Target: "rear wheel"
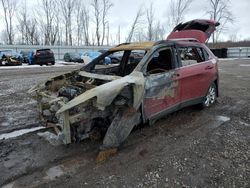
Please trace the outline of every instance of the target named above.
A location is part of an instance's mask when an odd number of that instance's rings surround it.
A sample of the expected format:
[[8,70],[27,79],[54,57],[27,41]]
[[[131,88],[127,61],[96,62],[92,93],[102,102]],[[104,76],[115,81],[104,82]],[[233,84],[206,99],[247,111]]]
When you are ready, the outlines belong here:
[[216,83],[212,83],[209,88],[206,96],[203,102],[202,101],[202,106],[203,108],[208,107],[209,107],[213,104],[215,103],[217,95],[217,88],[215,84]]

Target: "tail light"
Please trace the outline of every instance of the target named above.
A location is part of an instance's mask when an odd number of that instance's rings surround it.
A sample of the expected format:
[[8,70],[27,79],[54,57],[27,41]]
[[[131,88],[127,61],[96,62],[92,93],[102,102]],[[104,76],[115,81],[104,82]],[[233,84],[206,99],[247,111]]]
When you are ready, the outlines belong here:
[[51,50],[49,50],[49,53],[53,54],[53,51]]

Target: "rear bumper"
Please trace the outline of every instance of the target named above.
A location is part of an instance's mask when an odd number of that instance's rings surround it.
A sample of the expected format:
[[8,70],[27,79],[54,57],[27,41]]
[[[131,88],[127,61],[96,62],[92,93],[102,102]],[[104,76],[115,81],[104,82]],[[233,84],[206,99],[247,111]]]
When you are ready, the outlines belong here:
[[54,63],[55,62],[55,58],[53,57],[43,57],[41,58],[39,57],[34,59],[34,64],[41,64]]

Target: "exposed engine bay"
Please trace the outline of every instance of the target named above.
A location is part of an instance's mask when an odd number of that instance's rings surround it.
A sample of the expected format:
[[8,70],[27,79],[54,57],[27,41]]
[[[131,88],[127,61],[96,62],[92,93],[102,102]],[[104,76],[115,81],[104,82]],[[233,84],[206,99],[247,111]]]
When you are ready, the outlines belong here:
[[[99,140],[103,139],[103,143],[100,149],[105,150],[119,147],[121,143],[125,140],[135,126],[141,123],[141,112],[138,111],[144,91],[144,77],[141,72],[133,71],[144,54],[137,55],[133,54],[133,58],[130,57],[131,51],[125,51],[123,56],[118,58],[111,56],[116,59],[115,64],[103,65],[101,63],[105,55],[99,57],[81,69],[76,71],[55,77],[43,83],[32,88],[28,92],[38,103],[40,118],[45,126],[54,128],[60,140],[67,144],[77,142],[89,138],[95,140]],[[111,57],[109,52],[108,56]]]

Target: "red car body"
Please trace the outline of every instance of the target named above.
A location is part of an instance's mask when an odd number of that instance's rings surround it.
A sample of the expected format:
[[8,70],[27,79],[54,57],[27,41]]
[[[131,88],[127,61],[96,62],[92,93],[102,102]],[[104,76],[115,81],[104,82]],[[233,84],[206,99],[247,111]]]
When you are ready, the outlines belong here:
[[[165,114],[167,109],[168,113],[169,113],[187,106],[197,104],[202,102],[208,91],[210,85],[214,82],[217,87],[217,91],[216,95],[218,96],[218,80],[219,76],[218,74],[217,57],[210,51],[206,45],[196,42],[191,42],[183,40],[184,41],[175,41],[173,44],[177,49],[181,47],[198,47],[203,49],[207,56],[205,61],[199,62],[199,63],[186,66],[178,65],[181,60],[176,60],[176,67],[178,67],[173,70],[173,74],[168,82],[164,79],[165,75],[158,75],[158,84],[155,86],[151,85],[150,90],[152,90],[152,87],[160,87],[162,89],[167,85],[172,87],[175,91],[174,95],[166,95],[162,98],[151,97],[147,97],[147,90],[144,105],[144,109],[147,119],[156,118],[155,116],[160,115],[161,111]],[[149,78],[150,82],[155,78]],[[154,75],[150,76],[154,77]]]
[[[216,87],[216,97],[218,97],[218,83],[219,77],[218,73],[217,58],[210,50],[205,44],[205,43],[209,38],[219,24],[219,23],[212,20],[205,20],[197,19],[185,23],[181,23],[174,28],[167,38],[167,40],[161,43],[169,43],[173,42],[172,47],[173,51],[177,50],[177,58],[174,67],[176,67],[172,76],[170,80],[166,84],[166,81],[162,76],[162,84],[160,80],[158,83],[162,88],[167,84],[174,88],[174,95],[166,95],[162,98],[158,99],[154,98],[145,98],[144,105],[144,109],[145,115],[147,119],[154,119],[163,114],[169,113],[177,110],[187,106],[196,104],[203,103],[210,87],[213,83]],[[182,60],[178,51],[181,48],[186,48],[201,49],[205,58],[197,63],[189,65],[182,65]],[[201,55],[200,53],[195,55]],[[197,51],[194,53],[198,53]]]

